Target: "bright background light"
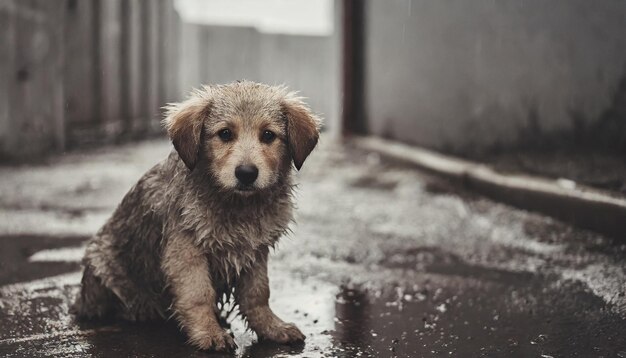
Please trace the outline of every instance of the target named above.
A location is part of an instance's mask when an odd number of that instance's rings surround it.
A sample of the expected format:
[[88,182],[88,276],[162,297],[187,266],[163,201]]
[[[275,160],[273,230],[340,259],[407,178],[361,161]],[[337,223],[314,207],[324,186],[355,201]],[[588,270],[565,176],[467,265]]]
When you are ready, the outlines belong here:
[[333,34],[333,1],[329,0],[200,0],[176,0],[175,5],[184,22],[210,25],[233,26],[247,26],[256,28],[261,32],[300,35],[327,36]]

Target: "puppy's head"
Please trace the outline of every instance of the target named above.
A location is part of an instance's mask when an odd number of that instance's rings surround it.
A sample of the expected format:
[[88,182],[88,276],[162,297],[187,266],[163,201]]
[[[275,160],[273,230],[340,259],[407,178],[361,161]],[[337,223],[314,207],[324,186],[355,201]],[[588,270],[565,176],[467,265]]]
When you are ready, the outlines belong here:
[[179,156],[189,170],[193,170],[199,162],[206,162],[209,174],[222,189],[243,193],[247,193],[270,188],[291,170],[291,162],[299,170],[303,163],[318,142],[320,121],[295,93],[287,91],[285,87],[277,87],[244,81],[220,86],[206,86],[199,90],[194,91],[186,101],[168,106],[164,124]]

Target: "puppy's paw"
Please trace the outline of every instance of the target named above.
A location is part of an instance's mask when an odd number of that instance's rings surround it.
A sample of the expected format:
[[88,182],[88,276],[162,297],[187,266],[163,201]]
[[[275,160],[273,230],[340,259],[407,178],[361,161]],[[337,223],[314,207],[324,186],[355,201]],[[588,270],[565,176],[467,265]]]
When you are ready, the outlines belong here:
[[292,344],[301,343],[305,341],[305,336],[294,324],[290,323],[282,323],[269,327],[264,330],[264,333],[259,335],[261,339],[270,340],[278,343],[285,344]]
[[209,332],[198,332],[190,336],[189,341],[192,345],[201,350],[210,350],[220,352],[232,352],[236,350],[237,346],[232,336],[224,330]]

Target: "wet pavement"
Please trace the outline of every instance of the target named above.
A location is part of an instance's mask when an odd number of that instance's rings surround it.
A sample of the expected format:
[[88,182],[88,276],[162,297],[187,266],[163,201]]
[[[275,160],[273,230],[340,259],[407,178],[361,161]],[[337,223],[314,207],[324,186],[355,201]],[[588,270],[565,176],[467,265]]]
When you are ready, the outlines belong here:
[[[407,167],[382,161],[375,153],[365,153],[324,141],[299,174],[297,223],[290,238],[283,240],[272,256],[270,274],[272,290],[271,305],[280,316],[297,324],[308,337],[304,345],[291,347],[259,342],[237,317],[229,321],[239,347],[237,357],[417,357],[440,356],[469,357],[626,357],[626,246],[597,234],[580,230],[551,219],[489,201]],[[167,141],[157,140],[57,158],[42,166],[0,168],[0,356],[15,357],[61,356],[66,357],[162,357],[213,356],[188,347],[173,323],[130,324],[122,322],[77,324],[67,310],[78,288],[82,244],[104,221],[131,185],[150,167],[170,150]]]

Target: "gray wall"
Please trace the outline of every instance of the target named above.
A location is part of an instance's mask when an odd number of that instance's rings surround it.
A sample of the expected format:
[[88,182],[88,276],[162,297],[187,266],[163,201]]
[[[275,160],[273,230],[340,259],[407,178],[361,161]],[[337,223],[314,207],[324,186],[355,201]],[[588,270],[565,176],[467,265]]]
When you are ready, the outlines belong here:
[[337,26],[333,36],[309,36],[260,33],[253,28],[184,24],[182,29],[181,46],[181,63],[179,73],[181,96],[185,95],[193,88],[203,84],[219,84],[245,79],[273,84],[285,84],[305,97],[313,110],[325,119],[326,128],[338,128],[340,97],[340,46]]
[[12,156],[31,156],[43,151],[59,149],[63,146],[65,138],[63,120],[63,55],[57,49],[63,45],[64,0],[55,0],[24,3],[16,1],[0,0],[0,160]]
[[365,104],[369,128],[372,133],[452,152],[479,152],[497,145],[501,147],[512,146],[528,140],[528,136],[573,131],[576,127],[593,125],[609,107],[620,80],[626,76],[626,0],[503,0],[499,1],[487,0],[464,1],[454,0],[388,0],[384,1],[368,0],[365,8],[366,98]]
[[160,131],[160,109],[166,102],[176,100],[178,95],[176,76],[179,19],[173,8],[173,0],[0,0],[0,159],[11,161],[36,159],[45,154],[84,144],[109,142],[124,138],[133,138]]

